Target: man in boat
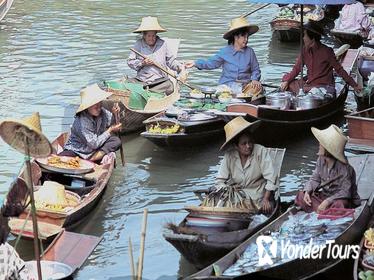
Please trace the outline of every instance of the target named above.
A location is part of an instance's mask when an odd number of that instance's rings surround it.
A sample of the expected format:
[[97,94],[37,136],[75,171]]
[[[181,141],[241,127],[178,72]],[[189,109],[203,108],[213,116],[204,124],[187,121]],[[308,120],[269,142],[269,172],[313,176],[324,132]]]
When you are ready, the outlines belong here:
[[366,37],[369,32],[371,28],[371,21],[368,15],[365,10],[365,6],[360,1],[356,1],[350,4],[345,4],[342,9],[341,14],[337,21],[335,25],[335,29],[345,31],[355,32],[359,32]]
[[301,53],[299,56],[291,72],[283,76],[280,87],[283,91],[288,90],[296,94],[298,94],[301,88],[305,93],[309,92],[313,88],[320,88],[328,94],[332,96],[336,95],[334,75],[333,74],[333,69],[335,69],[336,73],[343,78],[346,83],[353,87],[356,92],[360,92],[361,88],[347,73],[336,59],[335,55],[332,48],[328,47],[320,42],[323,31],[322,27],[314,21],[309,20],[304,26],[305,27],[303,41],[304,41],[303,56],[304,63],[307,67],[307,78],[303,81],[296,79],[301,70]]
[[98,85],[94,84],[87,87],[81,91],[81,103],[76,113],[74,121],[71,130],[71,134],[64,147],[64,151],[58,155],[71,156],[78,156],[84,159],[88,159],[95,162],[100,160],[106,155],[114,152],[118,150],[122,144],[120,138],[116,135],[120,130],[122,125],[121,123],[115,124],[115,119],[113,114],[118,114],[119,108],[118,106],[113,106],[112,113],[102,107],[102,101],[109,97],[111,94],[100,89]]
[[158,33],[167,31],[159,25],[158,18],[149,16],[147,17],[143,17],[139,28],[134,31],[134,33],[142,33],[142,38],[136,41],[134,48],[136,50],[147,57],[146,60],[133,52],[130,53],[127,62],[129,67],[137,71],[137,74],[135,78],[130,78],[129,81],[141,83],[153,91],[162,92],[168,95],[174,92],[174,86],[172,82],[168,77],[167,74],[155,66],[154,62],[167,69],[167,67],[180,74],[180,79],[185,80],[185,68],[183,64],[177,60],[167,43],[156,34]]
[[330,125],[327,129],[321,130],[315,128],[311,128],[313,134],[319,142],[319,146],[318,157],[315,169],[311,177],[304,187],[303,191],[299,191],[295,200],[295,204],[300,206],[304,211],[309,212],[315,211],[320,212],[328,208],[352,208],[360,205],[360,198],[357,192],[356,177],[354,169],[348,162],[344,154],[344,149],[347,139],[336,125]]
[[274,168],[272,160],[266,148],[261,145],[255,143],[253,139],[253,133],[258,128],[260,121],[250,123],[241,117],[237,117],[225,125],[226,140],[219,150],[226,150],[223,160],[220,165],[216,181],[216,185],[213,191],[232,185],[239,185],[241,192],[245,194],[244,201],[246,208],[267,213],[271,212],[275,206],[274,193],[277,189],[276,185],[277,175]]
[[252,82],[253,86],[262,91],[261,81],[260,83],[261,73],[260,68],[254,51],[251,47],[247,46],[249,36],[255,34],[260,28],[254,24],[249,24],[245,18],[240,17],[232,20],[228,31],[222,37],[228,41],[227,46],[219,50],[218,53],[206,60],[201,59],[186,62],[186,68],[195,67],[200,70],[205,69],[209,70],[213,69],[222,68],[222,73],[218,84],[224,84],[232,88],[234,88],[238,83],[241,84],[246,85]]

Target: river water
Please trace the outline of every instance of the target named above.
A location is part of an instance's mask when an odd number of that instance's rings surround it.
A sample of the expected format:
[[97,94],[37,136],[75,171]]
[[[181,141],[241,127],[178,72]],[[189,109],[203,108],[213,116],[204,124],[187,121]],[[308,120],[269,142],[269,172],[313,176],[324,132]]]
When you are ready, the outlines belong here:
[[[79,90],[86,85],[103,80],[134,74],[126,65],[126,59],[137,35],[131,33],[139,25],[141,17],[149,15],[158,16],[162,26],[169,30],[163,36],[182,39],[178,57],[184,60],[208,57],[226,44],[221,35],[227,30],[229,20],[257,7],[243,0],[230,1],[216,0],[165,1],[89,0],[54,1],[50,0],[16,0],[7,16],[0,24],[0,92],[2,99],[0,118],[29,116],[34,111],[40,112],[43,130],[50,139],[68,129],[73,119],[73,113],[79,103]],[[173,247],[162,238],[162,226],[168,222],[178,223],[187,214],[181,209],[186,205],[198,205],[198,200],[191,191],[197,188],[205,188],[212,185],[222,154],[217,152],[224,139],[196,147],[185,147],[174,151],[157,147],[137,134],[123,137],[127,164],[125,168],[118,166],[114,172],[107,190],[94,212],[76,230],[83,233],[104,236],[102,241],[76,276],[76,279],[126,279],[130,274],[128,251],[128,237],[132,239],[135,257],[138,257],[143,208],[149,209],[143,276],[148,279],[175,279],[189,275],[195,271]],[[261,67],[263,81],[278,83],[282,73],[287,72],[294,61],[298,50],[298,44],[283,44],[272,38],[269,21],[279,9],[273,5],[250,16],[248,21],[260,25],[260,32],[250,37],[249,45],[254,48]],[[287,148],[282,171],[281,190],[283,200],[292,200],[294,193],[311,173],[316,159],[317,143],[308,132],[295,139],[279,142],[276,135],[269,133],[270,145]],[[16,177],[24,157],[1,141],[0,146],[0,197],[4,196],[11,181]],[[190,82],[197,84],[215,85],[219,77],[219,71],[204,71],[192,70],[190,74]],[[22,257],[28,258],[32,257],[31,242],[22,242],[19,249]],[[341,115],[336,121],[341,125],[344,121]]]

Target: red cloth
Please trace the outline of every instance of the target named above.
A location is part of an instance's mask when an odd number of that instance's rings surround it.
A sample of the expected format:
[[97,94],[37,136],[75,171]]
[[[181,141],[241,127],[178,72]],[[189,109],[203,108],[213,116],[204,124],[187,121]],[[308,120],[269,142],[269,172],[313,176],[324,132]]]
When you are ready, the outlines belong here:
[[[306,82],[307,85],[312,86],[323,85],[327,85],[334,86],[335,84],[333,73],[333,69],[335,69],[336,73],[343,78],[346,83],[353,87],[357,86],[356,82],[349,76],[342,66],[336,59],[333,49],[323,44],[316,42],[313,46],[308,49],[304,47],[303,51],[303,55],[304,63],[307,67],[307,75],[308,79]],[[294,80],[301,71],[301,57],[300,54],[291,72],[283,76],[282,81],[286,81],[290,82]]]
[[[302,210],[309,213],[312,212],[316,212],[320,204],[327,198],[319,194],[314,193],[310,195],[311,201],[311,206],[307,205],[304,200],[304,196],[305,192],[303,191],[299,191],[296,196],[295,200],[295,204],[301,207]],[[333,200],[332,204],[327,208],[352,208],[352,206],[348,199],[338,199],[334,200]]]

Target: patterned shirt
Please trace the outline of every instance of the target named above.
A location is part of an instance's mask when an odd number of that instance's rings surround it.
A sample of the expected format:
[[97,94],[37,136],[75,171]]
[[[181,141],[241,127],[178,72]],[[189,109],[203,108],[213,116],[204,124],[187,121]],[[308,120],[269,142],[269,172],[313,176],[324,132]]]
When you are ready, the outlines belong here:
[[86,110],[76,115],[71,129],[71,134],[67,142],[63,148],[74,152],[84,159],[86,159],[90,157],[107,141],[110,136],[110,134],[107,130],[115,120],[112,116],[112,113],[102,107],[101,113],[98,117],[94,117],[87,112]]
[[222,73],[218,84],[226,84],[238,81],[246,81],[255,80],[259,81],[261,77],[261,73],[257,59],[253,49],[249,47],[246,47],[240,50],[235,50],[234,45],[228,45],[220,50],[217,54],[206,60],[199,59],[195,61],[195,66],[199,69],[208,69],[206,70],[216,69],[222,67]]
[[19,272],[24,266],[24,262],[23,261],[19,256],[18,254],[12,246],[6,242],[0,245],[0,280],[16,280],[21,279]]
[[[135,44],[134,49],[141,53],[165,68],[169,67],[171,69],[178,72],[182,69],[182,64],[175,59],[177,58],[173,55],[166,42],[157,36],[156,44],[152,47],[148,46],[144,40],[145,39],[139,39]],[[137,71],[137,75],[136,78],[143,82],[150,82],[155,80],[161,78],[167,77],[167,75],[157,67],[150,65],[143,66],[142,64],[144,59],[133,52],[131,52],[127,61],[129,67]]]
[[342,8],[340,22],[338,26],[336,28],[340,30],[356,32],[362,31],[370,29],[371,24],[369,16],[366,13],[364,5],[360,2],[356,1],[358,2],[351,4],[347,4]]
[[325,187],[321,191],[323,196],[327,196],[330,202],[337,199],[347,199],[351,201],[355,205],[360,205],[360,198],[357,192],[356,177],[355,171],[351,165],[342,163],[336,159],[331,169],[329,169],[326,161],[323,156],[319,156],[317,160],[316,167],[311,177],[304,187],[304,191],[311,192],[316,190],[322,183],[340,175],[341,177]]
[[244,167],[242,166],[239,152],[235,149],[231,149],[226,152],[220,166],[216,181],[217,187],[233,183],[243,186],[243,190],[246,194],[249,197],[259,206],[260,202],[261,202],[266,190],[273,191],[277,189],[276,183],[277,175],[274,168],[272,160],[266,148],[259,144],[255,144],[251,156],[249,156]]

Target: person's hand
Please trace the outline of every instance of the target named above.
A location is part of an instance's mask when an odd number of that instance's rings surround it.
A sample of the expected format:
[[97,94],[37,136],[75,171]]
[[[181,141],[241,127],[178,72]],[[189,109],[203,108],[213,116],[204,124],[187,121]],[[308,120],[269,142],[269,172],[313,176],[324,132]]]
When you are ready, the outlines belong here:
[[186,68],[191,68],[195,66],[195,62],[191,60],[187,61],[186,60],[184,64]]
[[115,115],[119,113],[120,112],[120,108],[118,102],[116,102],[113,106],[111,112],[112,110],[113,115]]
[[288,87],[289,84],[286,80],[284,83],[283,81],[280,85],[280,89],[283,91],[286,91]]
[[304,198],[303,199],[305,203],[309,206],[311,206],[311,200],[310,196],[308,192],[305,192],[304,194]]
[[155,64],[152,62],[154,61],[149,58],[145,58],[142,63],[143,66],[149,66]]
[[362,89],[362,86],[358,85],[355,87],[354,86],[354,91],[357,93],[361,93]]
[[122,127],[122,123],[118,123],[118,124],[113,125],[108,128],[108,132],[112,134],[113,133],[119,132],[120,131]]
[[262,204],[260,210],[265,213],[270,213],[272,210],[272,206],[269,200],[270,199],[268,199],[264,197],[262,201]]
[[251,81],[251,82],[255,89],[260,90],[262,89],[262,85],[260,81],[254,80]]
[[330,203],[326,198],[319,206],[317,209],[317,213],[319,213],[323,211],[329,207]]

